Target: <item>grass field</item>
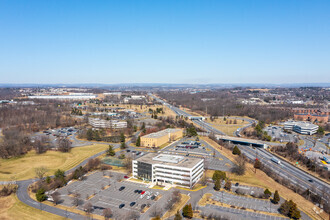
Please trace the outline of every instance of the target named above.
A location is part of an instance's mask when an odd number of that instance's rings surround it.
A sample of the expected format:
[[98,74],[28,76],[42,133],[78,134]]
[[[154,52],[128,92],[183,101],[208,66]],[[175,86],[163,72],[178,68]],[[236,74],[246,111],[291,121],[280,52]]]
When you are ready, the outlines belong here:
[[[213,127],[223,132],[228,135],[232,136],[233,134],[238,128],[243,127],[243,126],[249,124],[247,123],[249,122],[238,119],[236,119],[237,124],[233,124],[235,119],[230,118],[225,121],[222,116],[218,118],[213,121],[213,122],[209,120],[208,121],[212,126]],[[229,124],[230,120],[233,123]],[[225,123],[229,122],[228,123],[228,124]]]
[[183,194],[181,194],[181,199],[178,203],[174,204],[173,208],[165,213],[162,218],[162,219],[166,220],[165,219],[171,218],[170,217],[175,215],[177,212],[177,210],[181,210],[188,201],[191,198],[187,195]]
[[109,147],[107,145],[96,144],[94,145],[73,148],[70,153],[63,153],[56,151],[49,151],[43,154],[36,154],[35,151],[31,151],[25,155],[17,158],[4,159],[0,159],[0,180],[4,181],[9,180],[21,180],[33,178],[35,177],[35,173],[34,169],[37,167],[44,166],[49,169],[48,175],[53,175],[55,170],[59,169],[64,170],[68,170],[74,167],[89,157],[95,154],[105,150]]
[[[256,186],[266,188],[273,192],[278,189],[280,196],[287,200],[291,200],[295,201],[299,208],[309,215],[314,219],[321,219],[320,216],[316,215],[313,210],[314,204],[310,202],[298,194],[278,183],[263,172],[259,170],[255,173],[254,170],[253,165],[249,163],[246,163],[246,173],[242,176],[238,176],[234,174],[227,172],[227,177],[233,182],[237,182],[241,183],[245,185]],[[235,157],[230,150],[223,147],[220,151],[220,146],[213,141],[208,138],[202,137],[202,139],[206,141],[213,146],[222,154],[232,161],[234,161]],[[212,177],[214,171],[207,171],[207,176]],[[329,215],[327,215],[323,212],[322,215],[326,215],[325,220],[326,219],[329,219]]]
[[5,197],[0,197],[0,219],[2,220],[6,219],[7,220],[14,220],[18,219],[23,220],[43,220],[43,219],[47,220],[51,219],[53,220],[57,220],[66,219],[59,216],[31,207],[19,201],[16,195],[12,193],[12,195]]

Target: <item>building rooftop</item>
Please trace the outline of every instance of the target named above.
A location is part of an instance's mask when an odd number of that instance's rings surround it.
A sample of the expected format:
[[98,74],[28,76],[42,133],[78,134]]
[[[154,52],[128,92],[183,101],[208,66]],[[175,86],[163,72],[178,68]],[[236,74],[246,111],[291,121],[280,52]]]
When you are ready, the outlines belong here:
[[192,168],[198,163],[204,159],[199,158],[195,158],[180,156],[176,155],[162,154],[153,153],[149,153],[145,155],[135,160],[137,161],[152,164],[161,164],[170,166],[174,166],[186,168]]
[[320,126],[316,125],[312,124],[312,123],[297,121],[288,121],[284,123],[284,125],[288,125],[297,126],[301,128],[302,129],[315,129],[316,127],[316,129]]
[[169,128],[167,129],[161,130],[161,131],[148,134],[143,136],[145,138],[157,138],[162,137],[171,133],[172,133],[182,130],[180,129],[175,129]]

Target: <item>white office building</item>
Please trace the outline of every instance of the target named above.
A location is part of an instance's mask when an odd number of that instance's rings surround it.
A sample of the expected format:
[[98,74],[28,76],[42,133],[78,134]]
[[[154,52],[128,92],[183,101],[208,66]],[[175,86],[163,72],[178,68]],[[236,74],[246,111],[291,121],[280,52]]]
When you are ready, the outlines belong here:
[[154,183],[166,183],[178,185],[191,188],[200,180],[204,172],[204,159],[196,158],[192,158],[176,155],[158,154],[154,153],[150,153],[132,161],[133,175],[135,178],[139,178],[150,181]]
[[296,132],[300,134],[311,135],[312,135],[316,133],[319,127],[320,126],[316,125],[306,122],[305,122],[288,121],[284,123],[284,129],[287,130],[291,130]]
[[89,117],[88,120],[90,125],[96,128],[108,128],[119,129],[126,128],[127,126],[127,122],[125,121],[112,120],[108,120],[97,118],[93,118]]

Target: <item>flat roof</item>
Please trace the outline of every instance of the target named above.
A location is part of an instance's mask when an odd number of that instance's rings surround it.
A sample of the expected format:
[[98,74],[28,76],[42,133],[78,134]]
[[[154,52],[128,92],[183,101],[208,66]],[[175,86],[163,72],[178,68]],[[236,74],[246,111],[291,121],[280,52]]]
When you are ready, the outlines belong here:
[[302,129],[316,129],[320,126],[316,125],[312,124],[312,123],[297,121],[288,121],[283,124],[285,125],[290,125],[300,127]]
[[183,156],[166,154],[149,153],[135,160],[137,161],[146,163],[151,164],[160,164],[164,165],[181,167],[186,168],[192,168],[201,161],[204,159],[198,158],[187,157]]
[[151,133],[143,136],[141,137],[148,138],[158,138],[169,134],[172,133],[176,132],[181,130],[182,129],[178,129],[168,128],[169,129],[165,129],[157,132]]

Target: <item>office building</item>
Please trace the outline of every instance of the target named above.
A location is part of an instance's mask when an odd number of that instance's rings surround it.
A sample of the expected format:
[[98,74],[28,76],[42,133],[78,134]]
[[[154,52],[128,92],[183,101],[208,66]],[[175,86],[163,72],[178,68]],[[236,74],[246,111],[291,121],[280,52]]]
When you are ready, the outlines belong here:
[[300,134],[312,135],[316,133],[319,127],[320,126],[316,125],[310,123],[304,122],[288,121],[284,123],[284,129],[287,130],[291,130],[296,132]]
[[178,185],[191,188],[200,180],[203,174],[204,170],[204,159],[198,158],[192,158],[176,155],[150,153],[132,161],[132,167],[134,177],[153,182],[154,183],[166,183]]
[[141,137],[141,146],[148,147],[157,147],[162,145],[168,142],[173,141],[183,136],[183,132],[182,129],[173,129],[169,128],[161,131],[148,134]]

